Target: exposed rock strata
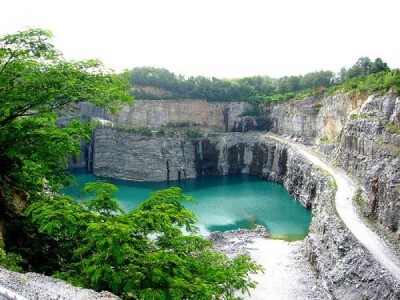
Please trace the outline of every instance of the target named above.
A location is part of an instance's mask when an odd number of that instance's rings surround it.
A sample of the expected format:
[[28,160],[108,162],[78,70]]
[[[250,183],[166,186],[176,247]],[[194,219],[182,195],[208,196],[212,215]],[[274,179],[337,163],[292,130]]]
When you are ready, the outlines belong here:
[[237,117],[245,111],[251,105],[243,102],[208,102],[204,100],[136,100],[133,107],[126,107],[116,115],[107,115],[107,119],[120,124],[157,129],[163,126],[178,124],[184,122],[188,122],[192,124],[197,124],[210,130],[226,132],[231,130]]
[[[118,116],[112,116],[105,111],[87,104],[80,104],[76,113],[82,120],[90,116],[109,119],[125,124],[158,128],[165,125],[187,121],[199,124],[208,130],[246,132],[250,130],[269,130],[307,144],[317,144],[322,152],[337,160],[341,167],[358,178],[366,193],[366,203],[365,214],[375,219],[391,231],[399,231],[400,209],[400,134],[385,129],[386,124],[400,125],[400,99],[392,91],[382,96],[355,95],[340,92],[334,95],[317,97],[266,107],[261,117],[239,117],[248,108],[248,104],[241,103],[208,103],[202,100],[136,100],[134,108],[127,107]],[[262,162],[256,162],[264,156],[258,154],[252,159],[253,153],[267,151],[256,146],[256,141],[247,141],[247,134],[243,143],[239,137],[234,140],[202,139],[192,142],[182,139],[165,139],[153,140],[139,137],[127,142],[121,132],[119,140],[114,133],[109,137],[101,137],[101,133],[97,133],[100,141],[107,139],[110,143],[108,155],[101,147],[92,147],[82,144],[83,156],[70,162],[71,167],[90,167],[89,159],[93,156],[95,173],[100,175],[135,180],[174,180],[198,176],[243,173],[262,175],[269,172]],[[139,149],[139,144],[145,145],[141,154],[146,163],[144,168],[132,161],[141,153],[129,154],[129,150],[118,150],[119,145],[125,149]],[[121,163],[123,170],[112,170],[108,176],[106,168],[113,165],[113,160]],[[98,155],[90,155],[91,150],[98,151]],[[156,167],[150,166],[154,162]]]
[[400,295],[400,284],[373,259],[370,254],[357,240],[350,232],[336,213],[333,202],[335,192],[333,184],[326,174],[312,166],[306,159],[292,150],[288,150],[287,173],[284,183],[285,187],[294,195],[299,195],[302,203],[311,206],[314,214],[308,235],[305,241],[306,247],[305,252],[316,273],[323,282],[326,290],[336,299],[398,299]]
[[357,109],[366,101],[367,96],[353,96],[348,93],[339,93],[333,95],[322,97],[313,97],[302,100],[272,106],[269,117],[273,125],[271,131],[283,135],[290,136],[297,140],[306,144],[311,144],[318,143],[322,140],[331,140],[339,135],[347,120],[349,113]]
[[[73,105],[60,112],[59,124],[66,124],[73,119],[79,119],[83,121],[88,121],[94,118],[97,118],[110,121],[127,126],[144,127],[152,129],[157,129],[168,126],[181,125],[185,123],[189,125],[198,125],[211,131],[224,132],[233,131],[236,122],[244,112],[250,108],[251,104],[244,102],[209,102],[205,100],[186,99],[178,100],[143,100],[137,99],[132,106],[125,105],[117,114],[113,114],[106,109],[99,107],[87,102],[82,102]],[[259,119],[260,124],[266,121]]]
[[[305,144],[318,145],[321,152],[327,154],[336,163],[350,174],[354,176],[364,188],[365,194],[365,206],[364,213],[377,221],[390,231],[396,232],[400,239],[400,147],[400,98],[393,90],[383,95],[356,95],[348,93],[338,93],[334,95],[311,98],[272,106],[265,118],[272,122],[271,131],[287,136]],[[390,129],[390,125],[396,129]]]
[[95,145],[92,157],[93,165],[92,172],[100,176],[131,180],[159,181],[192,178],[203,176],[211,176],[243,173],[257,175],[261,177],[277,181],[282,181],[286,171],[286,148],[275,143],[271,140],[260,138],[260,134],[249,134],[231,133],[211,138],[189,139],[179,138],[145,137],[117,129],[107,127],[95,129],[94,140]]
[[233,126],[230,131],[237,132],[259,131],[267,131],[271,129],[273,124],[271,119],[269,116],[269,112],[264,112],[261,116],[253,117],[249,116],[237,117],[234,121]]
[[341,133],[336,151],[337,163],[345,170],[356,177],[364,187],[366,198],[364,214],[373,218],[390,230],[396,232],[400,235],[399,225],[400,219],[400,132],[393,132],[389,130],[388,124],[399,127],[400,109],[400,98],[391,93],[381,96],[370,96],[363,105],[358,113],[350,117]]

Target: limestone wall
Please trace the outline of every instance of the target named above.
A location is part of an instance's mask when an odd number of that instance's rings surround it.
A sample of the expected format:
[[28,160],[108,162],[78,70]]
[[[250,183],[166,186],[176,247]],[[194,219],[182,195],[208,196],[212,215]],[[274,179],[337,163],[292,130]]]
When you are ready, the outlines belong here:
[[357,113],[350,117],[344,127],[338,140],[338,144],[334,153],[337,164],[358,179],[365,189],[365,214],[379,222],[392,231],[396,231],[400,236],[400,132],[390,131],[390,125],[400,127],[400,98],[392,93],[380,96],[369,96]]
[[313,97],[302,100],[289,102],[289,103],[274,105],[271,109],[269,116],[273,125],[271,130],[281,135],[290,136],[304,143],[309,144],[319,143],[320,139],[333,139],[339,135],[347,120],[349,115],[352,111],[357,110],[366,100],[368,96],[353,96],[348,93],[338,93],[333,95],[322,97]]
[[146,127],[156,129],[169,124],[177,124],[183,122],[187,122],[209,128],[212,130],[226,132],[231,130],[237,117],[249,107],[249,103],[239,102],[208,102],[204,100],[193,100],[135,100],[134,107],[126,107],[115,116],[109,115],[106,117],[113,121],[121,124],[132,125],[139,127]]
[[243,173],[256,175],[274,180],[281,181],[285,172],[284,168],[286,154],[285,149],[258,133],[250,134],[232,133],[222,134],[216,137],[193,139],[157,137],[147,137],[114,128],[106,127],[96,129],[93,136],[92,143],[93,152],[91,158],[91,166],[93,173],[100,176],[131,180],[156,181],[173,180],[200,177]]

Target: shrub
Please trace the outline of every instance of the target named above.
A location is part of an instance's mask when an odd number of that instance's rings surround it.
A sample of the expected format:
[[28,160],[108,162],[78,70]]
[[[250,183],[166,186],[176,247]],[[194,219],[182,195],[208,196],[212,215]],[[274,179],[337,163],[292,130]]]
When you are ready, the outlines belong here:
[[184,132],[185,137],[194,139],[203,137],[203,135],[201,131],[197,129],[189,129]]

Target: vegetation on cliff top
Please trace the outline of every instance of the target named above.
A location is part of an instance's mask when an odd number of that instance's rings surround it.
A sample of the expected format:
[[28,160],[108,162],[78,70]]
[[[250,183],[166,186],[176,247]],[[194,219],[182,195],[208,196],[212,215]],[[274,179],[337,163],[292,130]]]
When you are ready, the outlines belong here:
[[[352,67],[347,70],[343,68],[336,74],[330,71],[320,71],[309,73],[303,76],[286,76],[278,79],[274,79],[267,76],[257,76],[234,79],[207,78],[202,76],[187,78],[173,73],[167,70],[150,67],[136,68],[131,71],[129,76],[134,95],[140,99],[205,99],[209,101],[243,101],[257,103],[271,103],[303,98],[309,96],[321,94],[326,91],[341,89],[347,91],[368,92],[387,91],[391,86],[400,86],[400,70],[391,71],[386,63],[379,58],[372,62],[368,57],[361,57]],[[149,85],[158,89],[148,89]]]
[[[105,106],[114,111],[123,105],[133,101],[126,79],[106,69],[97,61],[70,62],[63,59],[61,54],[51,44],[51,33],[40,29],[32,29],[0,38],[0,265],[19,271],[26,270],[59,276],[75,284],[99,290],[106,289],[129,299],[234,299],[234,290],[246,291],[256,285],[248,278],[249,271],[259,271],[260,267],[244,255],[231,260],[212,249],[210,242],[196,234],[195,216],[183,207],[181,202],[189,199],[176,188],[157,192],[133,211],[124,213],[113,197],[116,187],[104,182],[93,183],[85,187],[84,192],[95,194],[88,202],[77,203],[73,198],[56,194],[69,180],[66,170],[69,156],[79,155],[81,138],[89,138],[90,126],[74,121],[63,127],[57,124],[57,112],[73,102],[86,101]],[[182,226],[188,234],[182,234]]]

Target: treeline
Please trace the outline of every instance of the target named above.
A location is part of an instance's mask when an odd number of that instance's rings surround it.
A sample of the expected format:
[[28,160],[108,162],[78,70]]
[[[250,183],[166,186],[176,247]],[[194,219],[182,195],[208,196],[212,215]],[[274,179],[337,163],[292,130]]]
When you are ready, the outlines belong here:
[[[276,79],[265,76],[256,76],[233,79],[219,79],[214,77],[208,78],[203,76],[191,77],[187,78],[181,75],[177,75],[165,69],[150,67],[135,68],[130,73],[129,78],[130,82],[134,87],[133,92],[137,99],[183,99],[188,98],[201,99],[205,99],[209,101],[243,101],[263,103],[267,102],[287,100],[303,95],[304,96],[323,91],[332,86],[338,86],[350,81],[362,81],[370,75],[387,73],[391,71],[387,64],[378,58],[373,61],[367,57],[360,57],[352,67],[348,69],[342,68],[338,74],[331,71],[319,71],[297,76],[287,76]],[[152,93],[139,87],[155,87],[167,92],[163,94]]]

